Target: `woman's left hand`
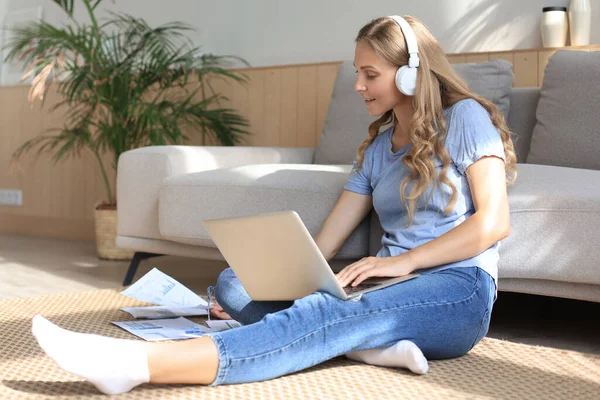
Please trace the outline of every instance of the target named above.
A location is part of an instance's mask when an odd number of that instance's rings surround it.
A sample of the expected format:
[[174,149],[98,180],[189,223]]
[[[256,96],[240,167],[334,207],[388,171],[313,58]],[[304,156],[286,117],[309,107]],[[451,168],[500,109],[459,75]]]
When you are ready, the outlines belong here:
[[392,257],[366,257],[354,263],[349,265],[339,272],[336,276],[342,287],[344,287],[351,283],[353,287],[358,285],[366,279],[372,277],[398,277],[408,275],[415,269],[410,256],[407,252],[400,255]]

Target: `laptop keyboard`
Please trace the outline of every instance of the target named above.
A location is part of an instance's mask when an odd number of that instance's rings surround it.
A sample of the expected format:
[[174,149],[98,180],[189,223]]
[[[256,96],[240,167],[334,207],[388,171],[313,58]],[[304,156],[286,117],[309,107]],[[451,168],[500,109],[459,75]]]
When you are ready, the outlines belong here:
[[350,294],[366,289],[371,288],[374,286],[376,286],[376,284],[360,284],[355,287],[353,287],[350,285],[343,287],[343,291],[344,290],[346,294]]

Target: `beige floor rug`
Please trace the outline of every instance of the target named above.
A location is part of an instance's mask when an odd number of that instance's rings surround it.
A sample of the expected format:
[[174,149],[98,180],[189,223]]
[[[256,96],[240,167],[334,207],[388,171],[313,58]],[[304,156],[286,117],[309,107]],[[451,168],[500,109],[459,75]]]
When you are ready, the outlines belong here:
[[[458,359],[430,362],[430,372],[422,377],[403,370],[370,366],[356,363],[340,357],[304,371],[265,382],[214,387],[179,385],[144,385],[118,397],[125,399],[333,399],[480,399],[493,398],[516,399],[600,399],[600,356],[513,343],[486,338],[467,355]],[[31,318],[36,314],[41,314],[64,328],[114,337],[134,339],[132,335],[111,324],[110,321],[131,320],[130,316],[118,309],[143,304],[119,294],[120,290],[100,290],[90,292],[26,298],[0,302],[0,399],[81,398],[105,398],[92,385],[62,371],[41,351],[31,333]]]

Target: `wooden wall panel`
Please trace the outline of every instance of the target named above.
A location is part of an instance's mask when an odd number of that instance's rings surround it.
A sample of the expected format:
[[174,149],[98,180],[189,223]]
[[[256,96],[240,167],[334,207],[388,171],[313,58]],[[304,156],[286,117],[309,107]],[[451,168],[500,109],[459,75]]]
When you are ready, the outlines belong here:
[[265,90],[264,91],[266,70],[258,70],[250,72],[250,82],[248,83],[247,108],[247,116],[251,125],[253,134],[248,137],[248,144],[252,146],[267,146],[269,142],[268,137],[265,133],[264,123],[265,117],[265,108],[264,104]]
[[328,64],[320,65],[317,69],[317,128],[315,131],[315,143],[318,143],[322,131],[324,126],[329,105],[332,94],[338,67],[338,63],[334,64]]
[[538,52],[521,52],[514,55],[514,60],[513,67],[515,75],[514,82],[514,87],[533,87],[538,86]]
[[298,118],[297,98],[299,93],[298,82],[298,70],[295,68],[283,68],[281,71],[281,84],[280,99],[281,103],[280,114],[282,123],[279,133],[279,146],[286,147],[297,147],[296,129]]
[[[236,88],[236,85],[226,80],[220,79],[215,79],[208,82],[205,91],[208,98],[213,92],[209,89],[212,88],[215,93],[219,93],[229,100],[221,100],[213,104],[209,109],[220,108],[234,108],[243,107],[246,102],[246,98],[247,89],[242,87]],[[203,140],[201,132],[198,132],[197,129],[190,127],[185,127],[183,130],[186,135],[189,139],[188,145],[200,146],[203,145]],[[213,145],[217,145],[217,140],[211,136],[207,134],[204,140],[204,145],[210,146]],[[201,94],[197,94],[196,98],[201,99]],[[239,89],[239,93],[234,93],[234,89]]]
[[99,179],[92,159],[67,159],[55,165],[48,155],[38,156],[35,151],[29,153],[9,172],[8,167],[13,151],[24,142],[41,134],[47,129],[60,127],[63,122],[63,113],[59,111],[51,113],[47,110],[59,99],[53,90],[49,91],[44,108],[40,107],[39,101],[30,106],[27,102],[28,87],[16,86],[0,90],[0,105],[2,109],[3,119],[2,142],[9,146],[2,146],[1,158],[0,187],[19,189],[23,190],[23,207],[0,207],[0,212],[6,212],[14,215],[41,216],[60,218],[88,219],[92,217],[92,208],[96,201],[104,200],[105,194],[104,187],[100,185],[89,185],[86,181],[91,175],[93,180]]
[[466,63],[466,55],[456,54],[448,54],[447,56],[450,62],[450,63],[455,64]]
[[472,63],[485,62],[490,60],[489,55],[489,53],[481,53],[477,54],[469,54],[465,56],[467,64],[468,63]]
[[[0,87],[0,108],[2,115],[0,158],[0,188],[23,189],[23,207],[0,207],[0,232],[62,237],[93,240],[93,206],[105,198],[105,189],[95,161],[88,153],[83,159],[72,159],[54,166],[47,156],[36,157],[33,153],[24,159],[22,167],[9,174],[7,169],[11,154],[21,143],[40,134],[43,130],[60,126],[63,122],[61,113],[49,113],[49,108],[59,99],[54,91],[50,90],[43,110],[38,100],[33,106],[27,103],[28,86]],[[222,102],[221,106],[235,109],[250,120],[250,134],[242,144],[254,146],[316,147],[325,121],[339,62],[326,63],[252,68],[237,70],[246,74],[251,81],[245,86],[226,80],[212,80],[213,88],[230,99]],[[447,55],[452,63],[478,62],[501,58],[513,63],[516,87],[541,85],[548,58],[556,49],[533,49],[515,51],[454,54]],[[185,132],[190,138],[189,145],[202,145],[201,135],[188,127]],[[600,45],[564,48],[571,50],[600,51]],[[115,173],[111,171],[110,177],[114,191]],[[208,139],[206,145],[217,145],[214,139]]]
[[264,82],[264,92],[265,96],[264,103],[263,122],[265,143],[272,146],[280,146],[280,132],[282,127],[281,108],[281,69],[274,69],[272,70],[266,71],[266,76]]
[[548,48],[525,50],[520,50],[485,53],[473,53],[453,54],[447,55],[452,63],[479,62],[488,60],[503,59],[512,63],[515,76],[514,87],[539,87],[543,83],[544,71],[550,56],[558,50],[600,51],[600,45],[590,45],[588,46],[576,46],[560,48]]
[[512,64],[514,64],[514,55],[513,53],[499,52],[493,52],[489,54],[489,58],[490,60],[501,59],[505,60],[511,63]]
[[317,83],[317,69],[313,67],[300,67],[298,73],[298,93],[297,102],[298,118],[296,128],[296,142],[298,147],[316,147],[315,133],[317,126],[317,102],[316,100],[318,91],[316,87]]

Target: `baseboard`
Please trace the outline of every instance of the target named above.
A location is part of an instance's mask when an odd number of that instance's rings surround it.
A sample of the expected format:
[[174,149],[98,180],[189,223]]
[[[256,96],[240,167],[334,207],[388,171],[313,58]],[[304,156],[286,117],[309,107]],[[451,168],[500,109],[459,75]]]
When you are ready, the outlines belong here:
[[17,215],[0,212],[0,233],[7,233],[26,236],[30,236],[60,238],[74,240],[95,241],[94,219],[74,219],[51,217]]

